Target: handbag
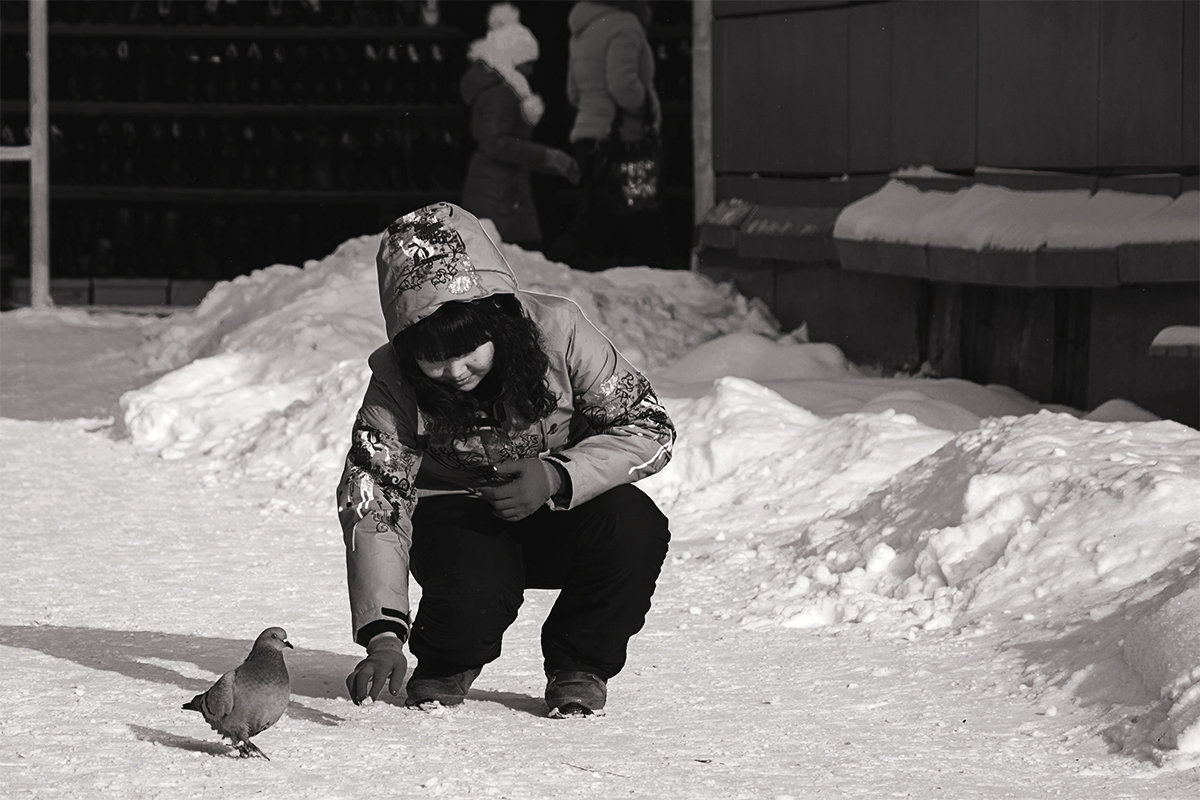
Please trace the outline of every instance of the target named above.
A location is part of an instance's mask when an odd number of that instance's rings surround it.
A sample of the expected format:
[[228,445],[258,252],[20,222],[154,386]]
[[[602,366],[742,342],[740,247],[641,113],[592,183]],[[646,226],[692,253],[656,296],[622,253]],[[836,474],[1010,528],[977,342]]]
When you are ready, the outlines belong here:
[[631,214],[660,210],[660,192],[659,181],[662,170],[662,153],[661,138],[653,123],[649,93],[646,98],[643,137],[634,141],[622,141],[619,134],[625,112],[618,107],[608,137],[601,143],[600,178],[604,206],[611,214]]

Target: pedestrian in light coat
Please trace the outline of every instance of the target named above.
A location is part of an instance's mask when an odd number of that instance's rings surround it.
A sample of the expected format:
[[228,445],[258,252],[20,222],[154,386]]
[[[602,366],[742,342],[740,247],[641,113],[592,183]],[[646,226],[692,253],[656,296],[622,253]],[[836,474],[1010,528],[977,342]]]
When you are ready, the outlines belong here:
[[569,137],[581,173],[579,202],[568,228],[545,250],[548,258],[582,269],[596,270],[621,265],[663,266],[666,253],[665,224],[660,210],[617,215],[607,199],[609,191],[602,163],[611,148],[607,140],[614,134],[624,143],[643,139],[648,128],[661,129],[662,108],[654,86],[655,63],[644,25],[649,21],[649,3],[584,0],[573,5],[567,19],[570,37],[566,95],[577,111]]

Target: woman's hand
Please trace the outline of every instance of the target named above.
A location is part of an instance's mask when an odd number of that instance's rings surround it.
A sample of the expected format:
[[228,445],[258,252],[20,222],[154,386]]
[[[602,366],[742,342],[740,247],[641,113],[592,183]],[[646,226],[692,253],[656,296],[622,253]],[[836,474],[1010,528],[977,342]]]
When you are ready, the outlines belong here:
[[526,518],[540,508],[561,488],[562,479],[554,465],[537,458],[529,458],[497,464],[495,469],[499,478],[507,480],[500,485],[480,487],[479,493],[492,507],[495,514],[506,521],[514,522]]
[[358,706],[368,697],[373,701],[377,700],[386,683],[389,687],[390,695],[397,696],[404,684],[407,668],[407,664],[403,651],[403,642],[395,635],[379,634],[368,643],[368,655],[355,668],[345,680],[351,700]]

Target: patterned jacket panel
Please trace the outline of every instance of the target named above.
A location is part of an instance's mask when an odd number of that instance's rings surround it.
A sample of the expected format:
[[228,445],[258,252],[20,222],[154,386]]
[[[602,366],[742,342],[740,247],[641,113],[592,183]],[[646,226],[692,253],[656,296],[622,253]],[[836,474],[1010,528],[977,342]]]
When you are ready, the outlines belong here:
[[540,322],[551,357],[552,388],[559,394],[559,407],[548,421],[547,457],[565,467],[571,482],[570,502],[565,507],[573,508],[616,486],[636,481],[659,471],[670,459],[675,439],[675,427],[647,380],[569,299],[522,292],[521,298],[533,317]]
[[354,640],[365,646],[373,634],[391,630],[406,640],[411,620],[408,579],[409,555],[412,538],[411,517],[417,501],[416,485],[423,458],[411,431],[415,430],[415,402],[399,403],[383,381],[372,379],[354,423],[343,473],[337,489],[338,512],[345,543]]

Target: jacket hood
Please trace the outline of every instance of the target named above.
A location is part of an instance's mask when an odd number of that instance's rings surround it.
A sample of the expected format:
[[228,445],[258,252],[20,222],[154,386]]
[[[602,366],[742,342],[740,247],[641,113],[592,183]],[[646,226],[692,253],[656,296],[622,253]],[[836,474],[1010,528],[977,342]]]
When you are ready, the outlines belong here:
[[545,108],[541,96],[531,92],[528,81],[524,75],[511,65],[494,64],[482,57],[472,61],[460,82],[460,93],[465,103],[470,107],[482,93],[496,86],[507,85],[515,94],[518,99],[521,112],[526,121],[532,126],[536,126],[544,114]]
[[473,61],[464,74],[460,82],[460,91],[463,101],[470,106],[482,92],[495,85],[501,84],[503,80],[499,74],[480,61]]
[[476,217],[455,204],[443,202],[429,205],[404,215],[390,224],[382,238],[376,261],[381,304],[388,338],[391,342],[399,332],[427,317],[447,301],[469,301],[497,294],[515,294],[518,290],[516,279],[509,265]]
[[602,4],[584,0],[575,4],[569,13],[567,22],[571,35],[577,35],[585,28],[597,19],[607,15],[624,13],[617,8]]

